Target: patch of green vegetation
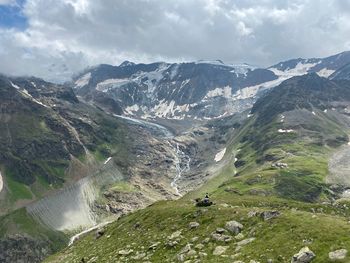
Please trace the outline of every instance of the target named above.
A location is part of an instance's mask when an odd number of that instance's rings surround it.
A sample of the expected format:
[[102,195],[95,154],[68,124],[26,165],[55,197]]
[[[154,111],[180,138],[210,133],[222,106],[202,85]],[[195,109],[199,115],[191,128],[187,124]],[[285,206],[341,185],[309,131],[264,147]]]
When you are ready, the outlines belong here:
[[32,199],[33,197],[29,187],[14,180],[10,171],[8,170],[7,169],[5,173],[6,179],[6,183],[9,189],[10,193],[10,199],[12,202],[16,202],[17,200],[26,199]]
[[137,190],[133,185],[129,183],[124,181],[121,181],[117,183],[112,185],[109,189],[109,190],[119,192],[136,192]]

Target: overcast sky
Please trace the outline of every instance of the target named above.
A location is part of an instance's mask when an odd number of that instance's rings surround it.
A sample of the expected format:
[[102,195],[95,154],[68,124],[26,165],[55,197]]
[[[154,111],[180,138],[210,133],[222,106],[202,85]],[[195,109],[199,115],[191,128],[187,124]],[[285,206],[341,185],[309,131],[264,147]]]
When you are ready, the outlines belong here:
[[350,49],[350,0],[295,0],[291,1],[275,0],[0,0],[0,73],[20,75],[34,75],[50,80],[63,81],[69,79],[73,72],[81,71],[85,67],[101,63],[118,64],[125,60],[140,62],[168,61],[173,62],[206,59],[220,59],[226,62],[248,63],[259,66],[267,66],[289,58],[306,57],[323,57]]

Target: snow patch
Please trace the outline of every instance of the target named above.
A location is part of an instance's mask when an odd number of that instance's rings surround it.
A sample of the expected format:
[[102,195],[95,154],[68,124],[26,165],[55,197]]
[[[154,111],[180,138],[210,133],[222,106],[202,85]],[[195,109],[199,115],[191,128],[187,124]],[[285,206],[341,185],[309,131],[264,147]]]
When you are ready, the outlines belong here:
[[316,114],[313,110],[312,113],[312,114],[316,116]]
[[104,163],[104,165],[108,163],[112,158],[113,157],[108,157]]
[[327,69],[328,68],[324,68],[320,70],[316,73],[321,77],[323,77],[327,78],[332,74],[336,71],[335,70]]
[[281,133],[290,133],[295,131],[292,129],[279,129],[278,132]]
[[98,83],[96,86],[96,90],[103,92],[106,92],[110,90],[110,89],[114,89],[119,87],[131,81],[128,79],[107,79],[103,81]]
[[231,88],[230,86],[226,86],[222,88],[217,88],[213,90],[208,91],[208,92],[205,97],[206,98],[204,99],[209,98],[220,96],[227,98],[231,98],[232,94],[231,92]]
[[89,82],[91,78],[91,72],[90,72],[88,73],[87,73],[77,80],[75,82],[75,87],[73,88],[79,88],[87,85]]
[[137,104],[135,104],[131,106],[127,106],[125,109],[125,112],[123,112],[127,115],[133,115],[133,113],[139,111],[140,108],[139,107]]
[[278,76],[290,78],[290,77],[303,75],[308,73],[310,69],[311,69],[319,63],[321,62],[313,63],[306,63],[300,62],[293,68],[289,68],[283,71],[276,68],[270,68],[268,69],[275,73],[274,74]]
[[225,154],[226,150],[226,148],[223,149],[215,155],[214,161],[215,160],[217,162],[221,161]]
[[10,82],[12,86],[13,87],[17,89],[18,90],[20,90],[20,87],[12,82],[10,80]]

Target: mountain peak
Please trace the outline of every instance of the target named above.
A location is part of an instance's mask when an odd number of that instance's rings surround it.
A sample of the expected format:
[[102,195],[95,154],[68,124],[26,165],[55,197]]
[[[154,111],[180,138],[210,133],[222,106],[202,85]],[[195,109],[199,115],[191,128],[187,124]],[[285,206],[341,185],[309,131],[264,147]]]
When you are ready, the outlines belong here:
[[121,67],[131,66],[135,65],[135,63],[127,60],[123,62],[118,66]]

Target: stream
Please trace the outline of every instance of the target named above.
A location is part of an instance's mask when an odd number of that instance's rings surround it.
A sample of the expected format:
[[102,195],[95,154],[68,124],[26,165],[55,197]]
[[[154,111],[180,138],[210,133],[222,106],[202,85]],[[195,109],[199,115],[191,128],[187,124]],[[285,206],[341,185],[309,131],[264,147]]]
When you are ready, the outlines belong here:
[[181,178],[184,173],[190,171],[190,164],[191,160],[190,156],[183,151],[178,143],[174,141],[174,135],[165,127],[161,125],[147,121],[119,115],[113,115],[116,117],[121,118],[131,123],[147,127],[154,135],[165,139],[173,150],[175,167],[176,169],[176,174],[171,183],[171,186],[175,191],[178,196],[182,196],[180,192],[178,182]]

